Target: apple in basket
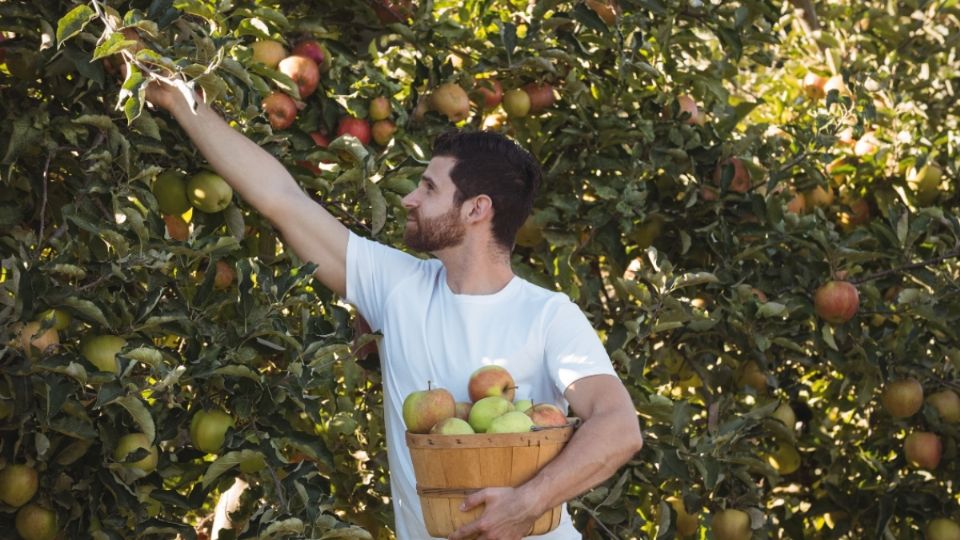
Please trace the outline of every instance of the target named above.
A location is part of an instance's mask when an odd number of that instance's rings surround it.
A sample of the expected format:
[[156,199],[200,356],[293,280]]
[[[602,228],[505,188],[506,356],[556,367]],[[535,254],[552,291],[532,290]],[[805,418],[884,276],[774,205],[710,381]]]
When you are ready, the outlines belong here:
[[428,433],[434,425],[443,420],[454,417],[456,412],[455,400],[450,392],[443,388],[432,388],[428,381],[428,389],[411,392],[405,399],[402,406],[402,415],[408,431],[412,433]]

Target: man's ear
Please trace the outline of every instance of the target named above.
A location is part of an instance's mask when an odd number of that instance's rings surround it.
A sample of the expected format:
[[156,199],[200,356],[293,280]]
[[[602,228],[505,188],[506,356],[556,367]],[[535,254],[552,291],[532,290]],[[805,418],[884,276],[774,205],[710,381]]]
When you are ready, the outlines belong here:
[[493,216],[493,203],[489,196],[485,195],[479,195],[469,200],[468,204],[467,220],[477,222],[481,221],[492,220]]

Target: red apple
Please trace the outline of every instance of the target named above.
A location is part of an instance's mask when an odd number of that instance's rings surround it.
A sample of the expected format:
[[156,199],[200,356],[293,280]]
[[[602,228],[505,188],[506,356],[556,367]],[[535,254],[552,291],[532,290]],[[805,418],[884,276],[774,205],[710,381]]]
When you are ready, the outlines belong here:
[[379,96],[371,100],[368,109],[368,116],[370,120],[375,121],[384,120],[390,117],[392,110],[392,106],[389,100],[383,96]]
[[824,87],[828,80],[828,79],[813,72],[808,72],[803,79],[802,86],[803,90],[807,97],[813,100],[821,100],[826,94]]
[[533,421],[536,426],[543,427],[565,426],[568,422],[566,416],[557,406],[547,403],[533,404],[533,406],[525,412]]
[[470,105],[469,98],[465,90],[457,84],[451,82],[440,85],[431,95],[431,104],[433,109],[446,116],[448,120],[455,123],[464,120],[469,116],[470,110]]
[[284,46],[279,42],[272,40],[261,40],[251,44],[252,52],[252,60],[263,64],[272,69],[276,69],[280,61],[287,56],[287,52]]
[[946,389],[937,392],[931,395],[927,398],[928,402],[936,409],[942,421],[950,423],[955,423],[960,422],[960,397],[954,390]]
[[677,97],[680,112],[679,114],[687,113],[691,116],[685,120],[688,125],[695,125],[699,123],[701,119],[700,110],[695,100],[688,95],[681,95]]
[[931,470],[936,469],[939,464],[942,453],[942,443],[939,437],[935,433],[927,432],[914,432],[906,437],[904,444],[904,454],[907,461],[912,465],[922,469]]
[[188,223],[179,215],[166,214],[162,216],[166,226],[166,230],[171,239],[182,242],[188,240],[190,232]]
[[729,189],[736,192],[743,193],[747,192],[751,186],[750,176],[748,171],[740,158],[732,157],[718,163],[715,168],[713,178],[715,184],[720,185],[724,170],[728,165],[732,165],[734,170],[733,176],[729,185]]
[[468,391],[471,401],[475,402],[485,397],[496,396],[501,396],[512,402],[514,398],[516,389],[516,385],[511,375],[505,368],[495,365],[487,365],[478,369],[471,374],[468,384]]
[[274,91],[263,100],[262,106],[267,116],[270,123],[274,130],[281,130],[289,128],[295,121],[298,111],[295,101],[289,96],[282,92]]
[[456,402],[455,407],[455,415],[456,417],[464,420],[468,420],[470,411],[472,407],[472,403],[468,402]]
[[836,280],[828,282],[817,289],[814,296],[815,310],[818,316],[830,323],[837,324],[845,323],[855,316],[859,308],[859,295],[855,286],[847,281]]
[[222,260],[218,260],[216,263],[216,271],[214,279],[214,288],[218,290],[224,290],[230,287],[236,279],[236,272],[232,265]]
[[348,134],[354,136],[364,145],[368,145],[371,140],[371,130],[370,126],[366,120],[356,118],[351,116],[341,117],[338,125],[337,132],[338,137]]
[[883,406],[893,417],[900,418],[906,418],[912,416],[920,410],[923,404],[924,398],[924,392],[921,383],[912,377],[900,380],[889,382],[884,386],[881,396],[881,402]]
[[477,92],[483,96],[483,109],[489,110],[494,108],[501,103],[503,96],[503,89],[501,84],[496,78],[479,79],[476,84]]
[[329,146],[330,142],[329,138],[323,133],[319,131],[314,131],[309,133],[309,135],[318,147],[322,148],[326,148]]
[[291,78],[298,86],[300,98],[304,99],[311,95],[316,89],[318,85],[320,73],[316,62],[308,57],[295,54],[287,57],[280,61],[278,67],[279,71]]
[[435,424],[447,418],[455,417],[456,409],[454,398],[448,390],[441,388],[430,388],[428,382],[428,389],[411,392],[404,400],[402,407],[402,415],[408,431],[412,433],[428,433]]
[[380,146],[385,146],[392,140],[393,136],[397,129],[396,125],[391,120],[381,120],[374,122],[371,128],[373,140]]
[[547,83],[529,83],[522,88],[528,95],[530,99],[530,113],[536,114],[545,110],[553,106],[556,100],[553,86]]
[[325,47],[319,42],[313,39],[306,39],[297,43],[293,49],[292,54],[309,58],[314,61],[322,73],[329,69],[329,62],[330,58],[329,53]]

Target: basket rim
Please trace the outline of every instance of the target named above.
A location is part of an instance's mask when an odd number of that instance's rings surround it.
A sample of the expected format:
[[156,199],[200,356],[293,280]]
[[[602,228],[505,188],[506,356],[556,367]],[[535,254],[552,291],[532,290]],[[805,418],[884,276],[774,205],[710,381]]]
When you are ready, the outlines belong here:
[[571,422],[563,426],[550,427],[522,433],[499,433],[493,434],[481,433],[461,435],[427,434],[417,434],[405,432],[406,445],[411,449],[456,448],[483,448],[517,446],[521,447],[565,444],[573,435],[578,422]]

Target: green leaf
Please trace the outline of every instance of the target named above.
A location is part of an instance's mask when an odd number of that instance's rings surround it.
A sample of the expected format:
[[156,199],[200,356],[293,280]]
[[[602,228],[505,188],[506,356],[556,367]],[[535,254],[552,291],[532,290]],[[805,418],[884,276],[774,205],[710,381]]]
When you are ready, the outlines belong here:
[[116,32],[111,34],[108,38],[99,44],[94,51],[91,61],[98,60],[112,55],[137,45],[138,41],[127,40],[121,32]]
[[112,325],[109,324],[100,308],[96,304],[91,301],[74,297],[69,297],[63,301],[63,305],[70,308],[77,313],[88,320],[95,322],[104,328],[111,329]]
[[202,478],[202,485],[204,489],[209,488],[212,483],[225,473],[234,467],[249,459],[256,459],[263,456],[262,452],[246,449],[238,451],[231,451],[217,458],[207,469]]
[[364,184],[365,191],[368,201],[371,206],[371,233],[376,236],[386,223],[387,207],[387,203],[379,187],[376,183],[367,180]]
[[719,279],[713,274],[709,272],[696,272],[684,274],[678,277],[671,288],[672,290],[676,290],[685,287],[713,283],[718,283]]
[[75,417],[61,417],[54,420],[50,423],[50,429],[68,436],[78,439],[91,440],[98,436],[97,432],[91,424]]
[[58,43],[61,47],[64,41],[80,33],[87,24],[97,16],[92,8],[86,4],[81,4],[74,8],[59,20],[56,34]]
[[126,409],[140,428],[141,432],[145,434],[150,441],[153,441],[156,435],[154,420],[150,412],[144,403],[139,397],[133,396],[124,396],[109,403],[119,405]]
[[757,311],[757,316],[764,318],[779,318],[786,317],[787,311],[787,306],[783,304],[771,301],[762,304]]

